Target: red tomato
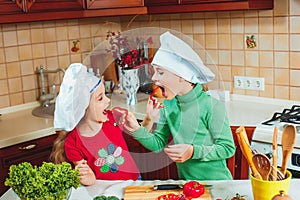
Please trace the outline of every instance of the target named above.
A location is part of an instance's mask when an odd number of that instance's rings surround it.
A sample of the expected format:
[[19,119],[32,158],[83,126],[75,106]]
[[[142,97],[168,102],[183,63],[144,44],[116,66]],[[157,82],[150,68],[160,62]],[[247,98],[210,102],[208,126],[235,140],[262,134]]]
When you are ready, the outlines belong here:
[[188,197],[196,198],[200,197],[203,193],[204,194],[205,189],[203,185],[196,181],[188,181],[190,182],[185,183],[183,189],[183,194],[187,196]]
[[161,195],[156,199],[158,200],[178,200],[180,196],[173,193],[168,193],[170,194]]

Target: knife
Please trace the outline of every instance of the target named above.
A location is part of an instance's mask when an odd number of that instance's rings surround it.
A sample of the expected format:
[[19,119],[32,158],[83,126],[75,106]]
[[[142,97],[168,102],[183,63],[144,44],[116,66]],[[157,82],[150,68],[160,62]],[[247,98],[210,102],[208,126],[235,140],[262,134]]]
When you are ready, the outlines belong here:
[[[183,189],[184,185],[185,184],[161,184],[159,185],[154,185],[153,188],[155,190],[168,190],[179,189]],[[211,185],[202,185],[206,188],[209,188],[213,186]]]

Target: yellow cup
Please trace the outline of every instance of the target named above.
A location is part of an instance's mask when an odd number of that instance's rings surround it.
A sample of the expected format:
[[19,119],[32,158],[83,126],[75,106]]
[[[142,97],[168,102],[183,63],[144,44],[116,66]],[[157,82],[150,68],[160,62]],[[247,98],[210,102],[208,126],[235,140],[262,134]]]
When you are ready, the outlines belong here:
[[288,171],[286,171],[286,177],[284,180],[276,181],[269,181],[259,180],[253,177],[251,173],[250,176],[252,188],[252,192],[254,197],[254,200],[271,200],[275,195],[279,194],[279,190],[283,190],[285,194],[288,194],[290,185],[291,176],[292,176],[290,172]]

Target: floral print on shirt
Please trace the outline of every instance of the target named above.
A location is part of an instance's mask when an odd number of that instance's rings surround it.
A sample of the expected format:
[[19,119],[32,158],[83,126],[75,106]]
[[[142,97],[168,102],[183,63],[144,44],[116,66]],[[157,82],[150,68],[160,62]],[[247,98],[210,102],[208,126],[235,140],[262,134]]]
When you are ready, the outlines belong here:
[[125,157],[121,156],[122,152],[122,147],[118,146],[117,148],[114,144],[111,143],[107,145],[107,150],[103,148],[99,149],[98,154],[99,158],[93,163],[97,166],[100,167],[100,171],[103,173],[106,173],[110,171],[113,173],[117,172],[119,168],[119,166],[123,164],[124,162],[124,158]]

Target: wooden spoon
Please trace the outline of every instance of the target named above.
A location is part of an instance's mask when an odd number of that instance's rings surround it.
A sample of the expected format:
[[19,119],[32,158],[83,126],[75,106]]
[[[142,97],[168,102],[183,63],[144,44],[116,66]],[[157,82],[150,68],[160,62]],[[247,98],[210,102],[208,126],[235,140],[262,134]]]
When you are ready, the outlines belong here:
[[261,153],[257,153],[253,155],[252,160],[255,167],[257,169],[263,180],[268,180],[269,176],[270,173],[272,168],[271,165],[270,159],[265,155]]
[[272,171],[272,181],[276,181],[277,179],[277,171],[276,173],[277,165],[277,153],[278,155],[277,150],[278,152],[277,148],[278,132],[278,130],[276,126],[275,125],[274,130],[272,145],[272,164],[274,167]]
[[285,177],[288,162],[291,154],[293,150],[296,139],[296,129],[294,125],[288,125],[283,129],[282,136],[282,162],[281,171]]

